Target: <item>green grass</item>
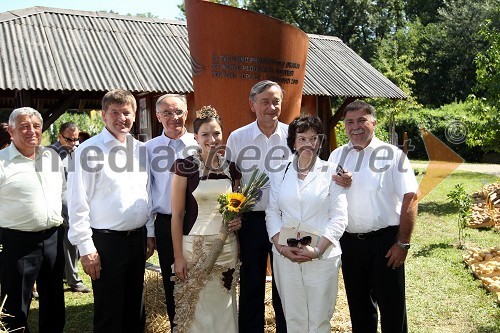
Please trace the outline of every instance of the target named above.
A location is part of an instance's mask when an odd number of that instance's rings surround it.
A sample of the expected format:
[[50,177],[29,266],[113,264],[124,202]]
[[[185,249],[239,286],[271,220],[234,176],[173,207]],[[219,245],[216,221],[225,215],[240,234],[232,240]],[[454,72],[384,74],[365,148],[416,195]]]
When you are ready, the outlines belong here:
[[[465,267],[462,261],[463,250],[457,249],[458,235],[455,210],[448,201],[447,195],[456,183],[462,183],[468,193],[481,189],[484,182],[490,183],[500,181],[498,177],[466,172],[455,172],[424,198],[419,207],[419,214],[412,241],[412,247],[407,264],[407,301],[410,332],[432,333],[437,332],[489,333],[500,332],[500,309],[493,296],[485,291]],[[466,243],[484,247],[500,245],[500,234],[487,230],[466,229]]]
[[[456,183],[462,183],[469,194],[482,188],[484,182],[491,183],[500,181],[499,177],[467,172],[455,172],[424,198],[419,207],[419,214],[412,241],[412,246],[406,266],[407,301],[409,324],[409,331],[413,333],[493,333],[500,332],[500,306],[496,304],[493,296],[485,291],[465,267],[462,261],[463,250],[457,249],[458,235],[455,210],[447,200],[447,195]],[[92,332],[92,294],[72,293],[68,291],[66,295],[67,318],[65,332]],[[500,245],[500,234],[489,230],[467,229],[466,243],[484,247]],[[38,302],[33,301],[30,319],[30,326],[33,332],[38,332],[36,322]],[[90,285],[88,277],[82,273],[86,283]],[[151,262],[157,263],[156,255]]]

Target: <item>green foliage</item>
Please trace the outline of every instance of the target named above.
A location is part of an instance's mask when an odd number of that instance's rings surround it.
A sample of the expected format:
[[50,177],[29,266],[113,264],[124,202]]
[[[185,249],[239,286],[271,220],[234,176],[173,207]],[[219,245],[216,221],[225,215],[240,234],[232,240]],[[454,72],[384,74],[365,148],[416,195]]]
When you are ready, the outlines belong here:
[[49,145],[56,142],[58,139],[58,135],[59,129],[62,124],[66,122],[74,122],[78,127],[82,131],[86,131],[92,136],[100,133],[104,126],[104,122],[101,116],[100,111],[91,111],[90,115],[86,113],[65,113],[58,118],[43,134],[42,139],[42,145]]
[[[487,43],[487,47],[479,52],[475,60],[477,68],[477,90],[485,92],[485,96],[487,99],[487,103],[500,107],[500,26],[496,27],[493,25],[491,20],[487,20],[485,24],[481,26],[480,34]],[[500,15],[500,8],[497,8],[498,15]]]
[[[478,100],[470,100],[460,103],[452,103],[436,109],[410,109],[395,116],[395,129],[397,133],[407,132],[413,148],[409,154],[410,158],[427,159],[427,155],[421,134],[420,129],[424,128],[437,137],[450,148],[467,161],[472,162],[477,162],[488,152],[500,150],[499,143],[500,122],[494,122],[494,119],[498,119],[499,115]],[[453,131],[457,128],[464,130],[463,137],[456,138]]]
[[278,18],[296,26],[308,33],[336,36],[341,39],[365,59],[369,60],[375,52],[377,43],[404,26],[404,0],[353,0],[349,1],[343,0],[276,0],[272,1],[264,0],[249,0],[247,9]]
[[481,0],[473,2],[469,0],[455,0],[444,3],[443,7],[438,10],[439,15],[436,21],[423,27],[420,31],[420,42],[416,48],[416,54],[422,54],[425,61],[414,63],[414,68],[426,69],[415,73],[415,83],[414,91],[417,99],[421,104],[435,107],[456,101],[464,101],[476,85],[476,69],[474,61],[476,56],[485,46],[484,40],[479,33],[482,24],[486,19],[496,17],[494,9],[499,4],[499,0]]
[[458,215],[457,222],[458,229],[459,247],[462,247],[464,243],[464,237],[465,229],[467,226],[467,222],[471,214],[472,200],[471,196],[467,194],[462,184],[456,184],[453,190],[449,192],[447,196],[449,200],[455,207],[458,211]]
[[467,139],[467,145],[470,147],[480,147],[485,152],[495,152],[500,153],[500,101],[492,102],[490,103],[491,100],[475,98],[472,94],[465,105],[467,112],[470,116],[467,118],[467,122],[469,131]]

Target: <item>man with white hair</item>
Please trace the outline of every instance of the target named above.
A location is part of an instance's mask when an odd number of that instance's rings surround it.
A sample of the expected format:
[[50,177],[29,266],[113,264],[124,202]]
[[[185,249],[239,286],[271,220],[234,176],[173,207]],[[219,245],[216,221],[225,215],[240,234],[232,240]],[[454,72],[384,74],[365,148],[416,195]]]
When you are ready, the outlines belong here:
[[8,130],[13,143],[7,148],[0,151],[0,224],[2,252],[2,264],[0,278],[2,300],[6,298],[3,311],[10,315],[2,318],[10,331],[25,328],[24,332],[30,332],[27,321],[33,287],[36,279],[39,296],[39,332],[55,333],[64,331],[65,315],[63,281],[64,260],[63,251],[63,241],[64,231],[62,225],[63,219],[61,215],[62,204],[66,195],[66,185],[63,167],[59,157],[55,151],[40,146],[42,131],[42,118],[39,112],[31,108],[23,107],[14,110],[10,116]]

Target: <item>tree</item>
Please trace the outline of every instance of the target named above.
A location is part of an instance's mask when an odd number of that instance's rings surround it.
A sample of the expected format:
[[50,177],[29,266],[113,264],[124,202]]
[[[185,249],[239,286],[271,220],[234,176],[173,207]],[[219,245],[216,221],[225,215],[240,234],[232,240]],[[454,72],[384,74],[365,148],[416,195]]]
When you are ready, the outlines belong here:
[[404,26],[404,4],[403,0],[309,0],[248,0],[247,9],[265,14],[285,21],[298,27],[307,33],[336,36],[358,53],[368,62],[375,53],[377,42]]
[[438,10],[444,6],[445,0],[406,0],[405,10],[406,16],[408,20],[413,22],[418,20],[424,25],[431,23],[436,23],[439,17]]
[[425,62],[414,64],[418,67],[427,69],[425,71],[415,72],[415,79],[416,83],[414,90],[418,101],[425,105],[436,107],[455,101],[465,101],[476,84],[476,68],[474,62],[475,57],[485,46],[484,40],[479,33],[482,22],[494,15],[494,7],[499,5],[499,0],[481,0],[474,2],[467,0],[451,0],[438,10],[439,18],[437,22],[426,25],[422,30],[421,42],[417,47],[417,53],[425,55]]

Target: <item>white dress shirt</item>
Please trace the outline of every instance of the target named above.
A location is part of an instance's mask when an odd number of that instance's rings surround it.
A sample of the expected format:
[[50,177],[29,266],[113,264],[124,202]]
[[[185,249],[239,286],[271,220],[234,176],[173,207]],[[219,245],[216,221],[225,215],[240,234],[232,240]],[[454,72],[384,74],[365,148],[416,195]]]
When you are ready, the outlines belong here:
[[[227,140],[226,155],[227,159],[237,164],[242,174],[242,186],[248,183],[255,168],[259,168],[259,172],[264,172],[269,175],[283,170],[283,162],[289,159],[291,153],[286,141],[288,134],[288,125],[279,122],[274,133],[268,138],[262,133],[256,121],[232,132]],[[263,190],[263,194],[261,199],[253,208],[254,211],[264,211],[269,200],[269,187]]]
[[400,225],[400,215],[403,197],[406,193],[417,193],[418,185],[412,168],[406,155],[397,147],[386,143],[374,137],[365,149],[358,151],[354,149],[350,143],[334,150],[329,157],[329,161],[341,165],[353,174],[352,184],[347,191],[349,221],[346,231],[352,233],[364,233],[391,226]]
[[170,170],[175,160],[181,158],[185,158],[193,153],[199,147],[195,139],[193,134],[186,131],[178,140],[173,140],[164,135],[164,132],[160,135],[146,142],[147,155],[149,178],[149,193],[150,197],[149,202],[149,223],[154,224],[157,213],[166,214],[171,214],[171,186],[172,174]]
[[[74,171],[70,171],[68,175],[68,188],[69,228],[68,237],[71,243],[78,246],[81,256],[97,251],[92,239],[92,228],[125,231],[136,229],[145,225],[148,220],[148,197],[147,188],[148,174],[146,168],[146,153],[144,144],[134,139],[131,135],[127,135],[126,143],[119,142],[105,127],[101,133],[85,141],[75,152],[75,162]],[[148,224],[147,229],[148,237],[153,237],[154,233],[153,226]]]
[[66,185],[63,167],[58,154],[54,150],[38,146],[35,160],[25,157],[16,148],[12,143],[10,146],[0,151],[0,227],[21,231],[34,232],[45,230],[58,226],[62,223],[63,219],[61,215],[62,203],[66,198]]
[[[333,244],[324,253],[324,258],[330,258],[341,254],[339,240],[345,230],[347,223],[347,205],[346,190],[335,184],[331,178],[337,166],[317,158],[313,167],[303,181],[299,179],[295,162],[291,163],[286,171],[287,162],[282,172],[272,174],[269,204],[266,209],[266,226],[270,239],[279,232],[282,226],[293,226],[295,221],[305,224],[318,232],[318,236],[324,236]],[[276,249],[273,243],[273,251],[277,253]]]

